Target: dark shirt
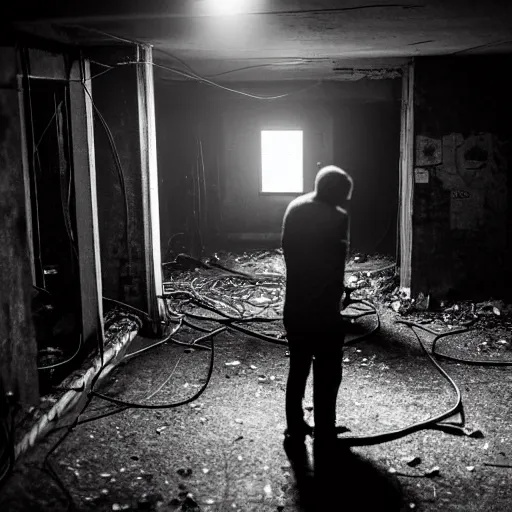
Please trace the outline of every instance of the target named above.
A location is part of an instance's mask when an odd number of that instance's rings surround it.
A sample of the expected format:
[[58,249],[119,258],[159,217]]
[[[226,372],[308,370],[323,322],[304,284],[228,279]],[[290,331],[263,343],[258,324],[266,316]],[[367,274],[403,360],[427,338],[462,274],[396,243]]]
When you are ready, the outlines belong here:
[[321,326],[328,327],[340,324],[340,304],[344,288],[344,276],[348,242],[348,216],[346,211],[339,207],[333,206],[315,199],[314,192],[299,197],[292,201],[286,211],[283,222],[282,245],[286,268],[286,288],[283,321],[287,331],[317,329]]

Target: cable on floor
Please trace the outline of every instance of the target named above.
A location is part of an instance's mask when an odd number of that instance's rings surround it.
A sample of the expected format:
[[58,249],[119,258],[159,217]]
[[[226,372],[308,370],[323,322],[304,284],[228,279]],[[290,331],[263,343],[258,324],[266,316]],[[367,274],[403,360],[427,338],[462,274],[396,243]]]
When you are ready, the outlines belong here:
[[90,395],[110,402],[119,406],[141,409],[165,409],[174,408],[191,403],[204,393],[210,381],[213,371],[215,347],[214,340],[215,336],[226,330],[226,327],[221,327],[209,333],[206,336],[202,336],[201,339],[211,339],[211,350],[210,361],[206,380],[202,387],[192,396],[186,399],[177,402],[164,404],[146,404],[134,402],[130,402],[122,400],[91,390]]

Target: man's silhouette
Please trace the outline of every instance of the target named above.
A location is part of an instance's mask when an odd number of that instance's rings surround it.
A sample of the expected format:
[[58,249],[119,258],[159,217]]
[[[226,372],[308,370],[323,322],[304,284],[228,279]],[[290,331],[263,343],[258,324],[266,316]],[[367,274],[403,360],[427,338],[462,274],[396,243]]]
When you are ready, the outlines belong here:
[[349,235],[349,217],[346,209],[352,193],[353,181],[347,173],[335,166],[326,166],[319,171],[316,178],[314,191],[294,199],[287,208],[283,222],[282,245],[286,268],[286,291],[283,318],[289,344],[290,362],[286,394],[286,408],[287,430],[285,434],[285,447],[298,443],[303,445],[306,435],[311,434],[311,427],[305,422],[302,404],[310,368],[313,361],[313,397],[315,430],[314,441],[315,461],[324,456],[328,456],[336,441],[336,402],[342,374],[342,352],[344,337],[340,312],[340,304],[344,289],[344,277]]

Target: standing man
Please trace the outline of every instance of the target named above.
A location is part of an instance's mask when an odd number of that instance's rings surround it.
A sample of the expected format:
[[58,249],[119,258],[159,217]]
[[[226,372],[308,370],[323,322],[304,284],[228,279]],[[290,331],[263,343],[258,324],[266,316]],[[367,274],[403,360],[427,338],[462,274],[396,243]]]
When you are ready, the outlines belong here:
[[282,245],[286,268],[286,289],[283,319],[289,344],[290,362],[286,393],[286,408],[287,430],[285,434],[285,446],[304,444],[305,436],[312,433],[311,427],[305,422],[302,404],[310,368],[313,361],[313,396],[315,431],[314,442],[315,466],[321,457],[329,454],[336,442],[336,402],[342,374],[342,352],[344,337],[340,312],[340,304],[344,289],[344,274],[349,241],[349,217],[347,211],[353,188],[353,180],[346,172],[335,166],[330,165],[322,168],[316,176],[314,192],[308,193],[293,200],[287,208],[283,222]]

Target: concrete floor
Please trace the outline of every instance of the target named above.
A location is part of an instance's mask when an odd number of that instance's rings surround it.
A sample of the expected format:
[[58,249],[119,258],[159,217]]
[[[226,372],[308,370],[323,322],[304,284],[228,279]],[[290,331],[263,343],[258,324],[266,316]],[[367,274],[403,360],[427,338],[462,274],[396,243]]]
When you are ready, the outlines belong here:
[[[216,338],[213,375],[205,392],[194,402],[177,408],[157,410],[130,409],[110,417],[83,424],[74,430],[51,457],[53,465],[79,511],[144,510],[258,511],[341,510],[403,511],[408,510],[481,512],[510,510],[512,499],[512,468],[485,465],[503,463],[512,458],[511,439],[512,374],[509,369],[442,363],[462,390],[468,428],[482,430],[484,438],[459,437],[436,431],[422,431],[396,441],[369,447],[351,448],[351,454],[333,453],[331,483],[318,486],[312,479],[298,480],[283,449],[284,395],[288,363],[285,348],[227,331]],[[445,410],[454,402],[453,393],[422,353],[408,327],[393,323],[397,315],[389,309],[382,309],[383,327],[378,335],[346,349],[343,380],[338,401],[338,423],[349,427],[353,434],[367,434],[401,427]],[[172,372],[172,377],[154,397],[144,402],[151,404],[173,403],[191,396],[200,388],[207,374],[210,352],[198,350],[187,354],[183,346],[168,343],[119,367],[101,390],[124,400],[141,402],[162,385]],[[63,433],[56,433],[18,462],[14,475],[1,492],[0,510],[65,511],[69,501],[52,479],[38,469],[50,447]],[[107,403],[95,398],[83,418],[111,409]],[[465,351],[465,335],[458,337],[452,350]],[[415,467],[408,467],[407,460],[418,456],[422,461]],[[438,466],[440,475],[428,478],[423,474]],[[185,340],[194,336],[184,330],[177,338]],[[311,389],[308,385],[305,403],[311,405]],[[142,345],[149,340],[137,339]]]

